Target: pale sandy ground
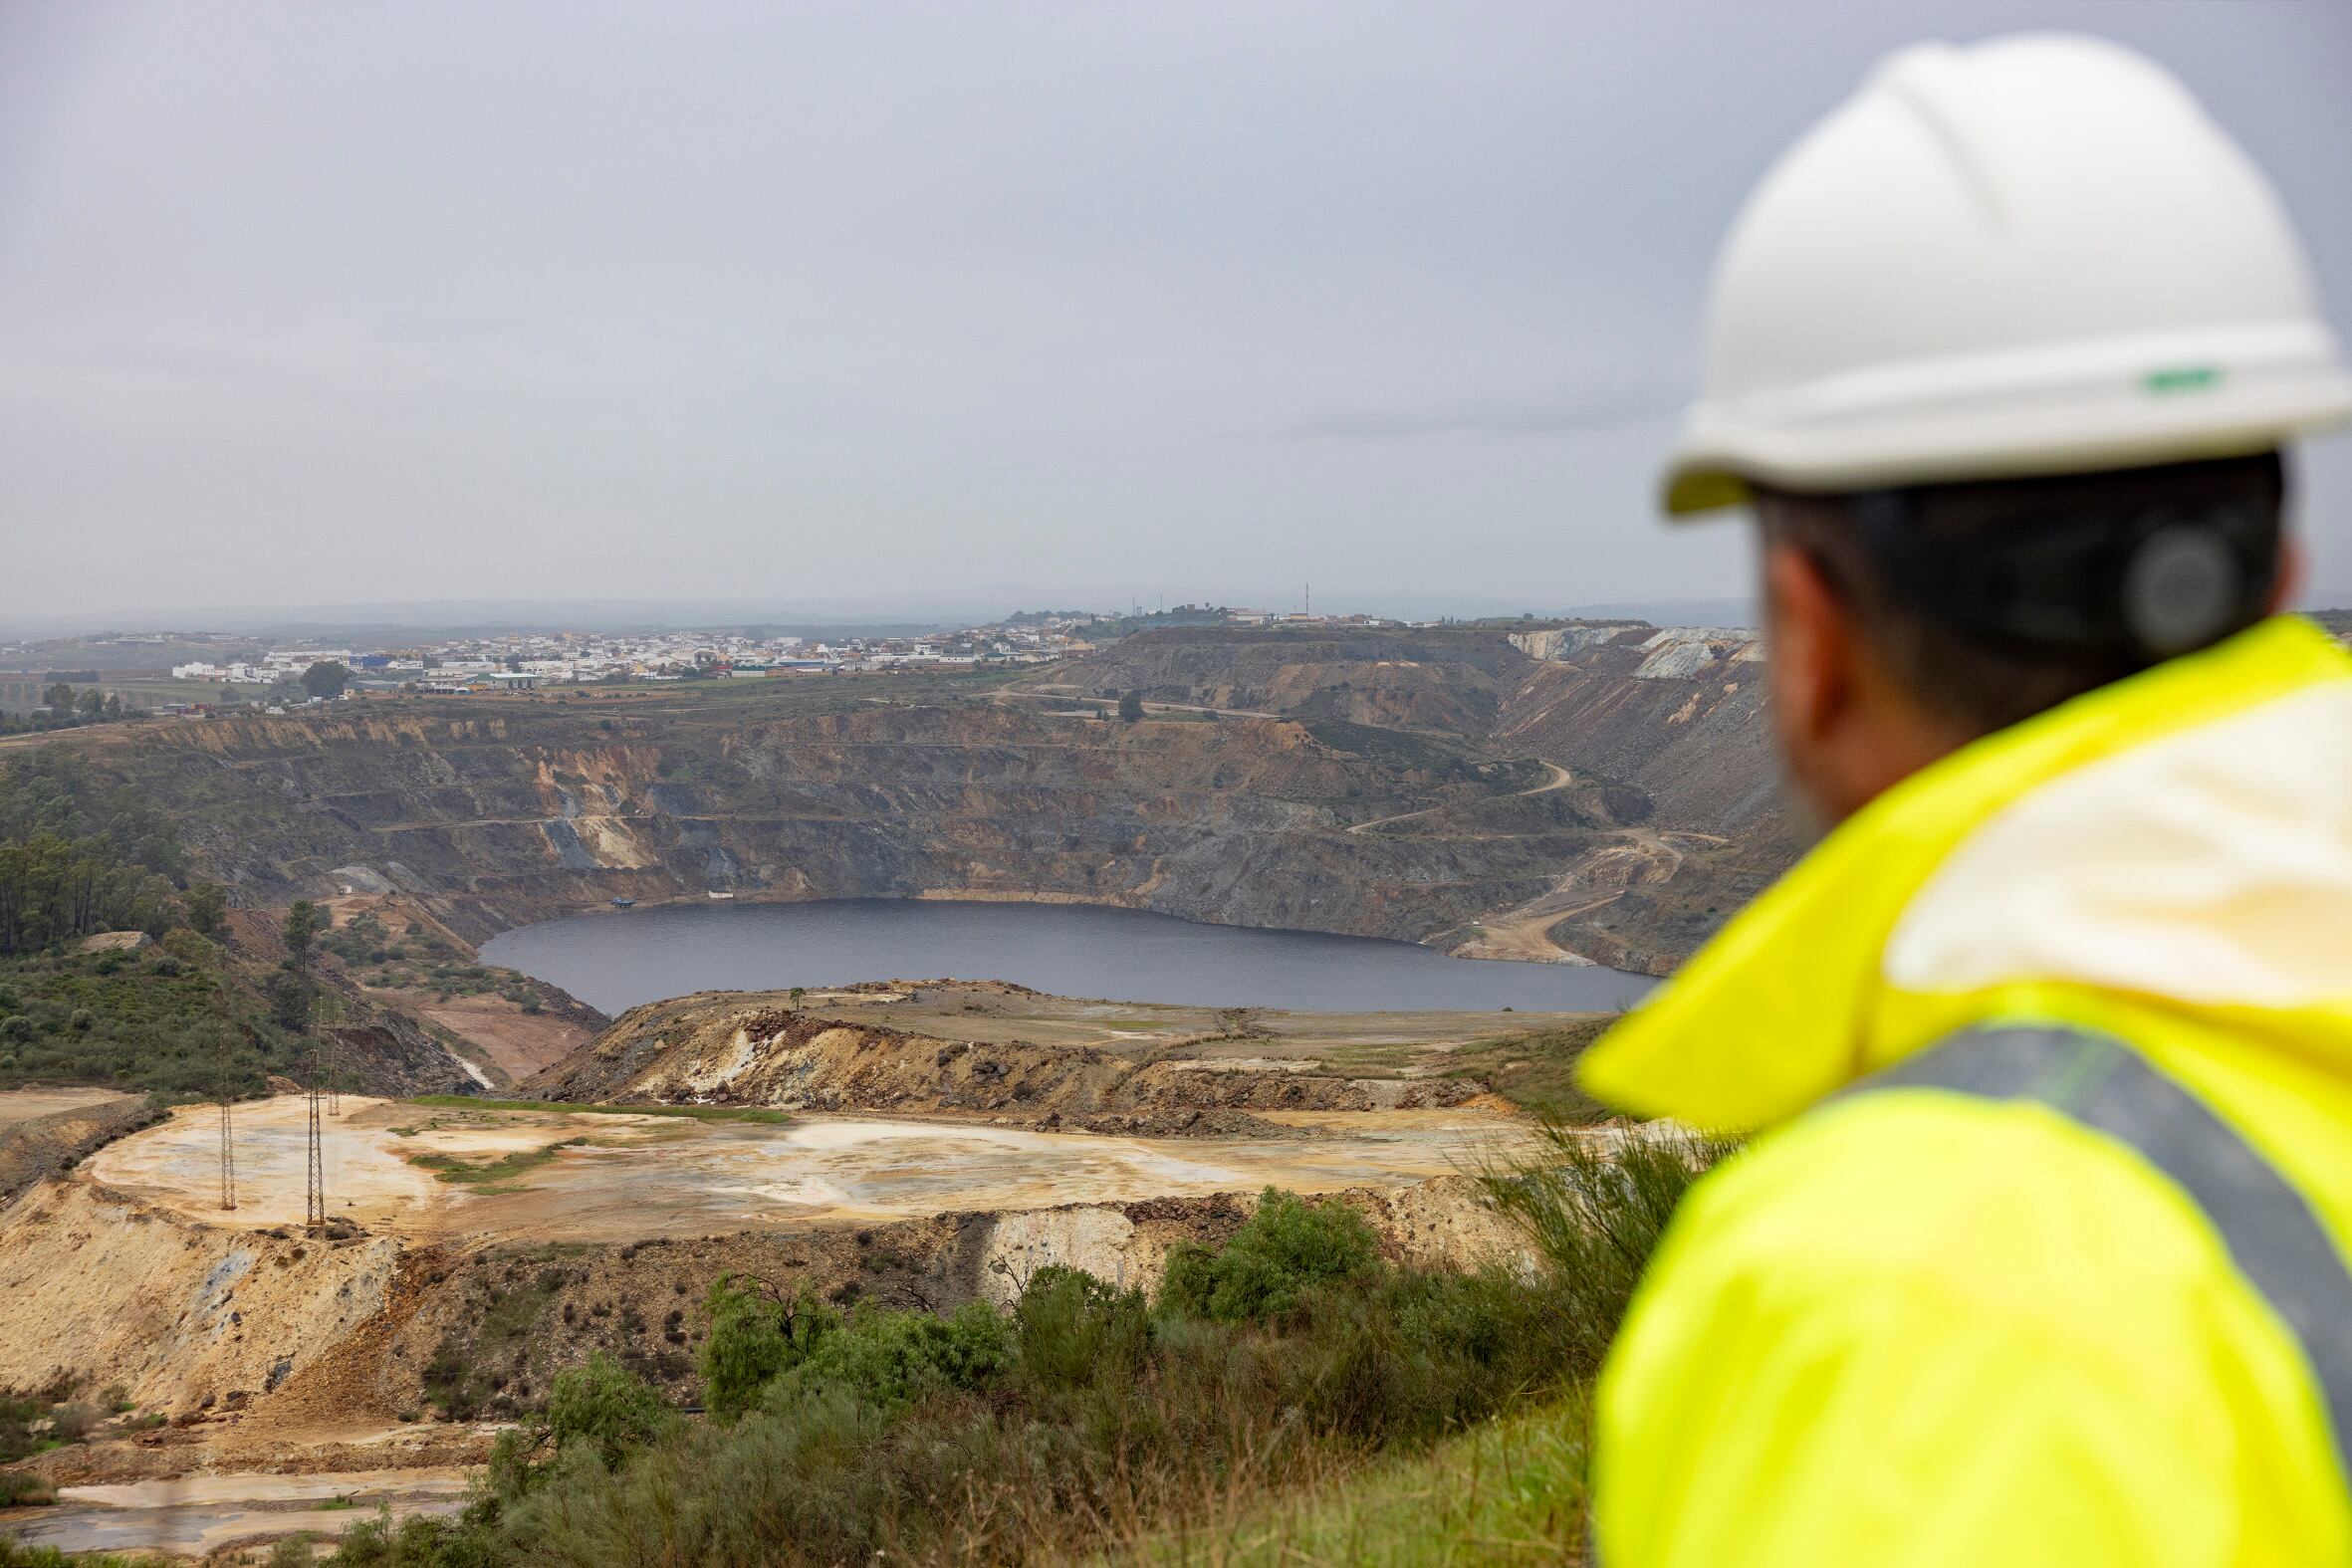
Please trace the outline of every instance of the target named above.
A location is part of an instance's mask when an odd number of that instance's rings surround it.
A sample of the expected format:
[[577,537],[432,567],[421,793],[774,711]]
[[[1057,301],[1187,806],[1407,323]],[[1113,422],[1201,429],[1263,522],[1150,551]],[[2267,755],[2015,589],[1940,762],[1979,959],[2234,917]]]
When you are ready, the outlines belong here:
[[[755,1226],[900,1219],[942,1212],[999,1211],[1255,1190],[1271,1185],[1307,1193],[1390,1185],[1467,1170],[1525,1135],[1513,1120],[1473,1109],[1363,1113],[1314,1119],[1336,1135],[1317,1139],[1161,1140],[1061,1134],[938,1121],[806,1117],[784,1126],[628,1115],[454,1110],[346,1097],[344,1117],[326,1122],[325,1162],[330,1214],[353,1220],[371,1234],[420,1239],[617,1240],[724,1232]],[[238,1210],[218,1210],[218,1124],[211,1108],[194,1108],[102,1150],[84,1168],[88,1180],[203,1224],[248,1229],[300,1225],[304,1218],[305,1102],[291,1095],[237,1109]],[[411,1161],[422,1154],[481,1161],[562,1145],[550,1159],[492,1187],[447,1183]]]
[[[27,1545],[48,1545],[70,1553],[94,1551],[160,1551],[189,1556],[208,1554],[230,1543],[299,1533],[339,1536],[353,1523],[376,1517],[379,1506],[388,1509],[395,1521],[417,1512],[452,1513],[464,1504],[469,1473],[461,1468],[422,1468],[292,1475],[260,1473],[196,1476],[114,1485],[62,1487],[56,1505],[0,1511],[0,1533],[14,1533]],[[340,1499],[349,1499],[354,1506],[321,1508]]]
[[110,1089],[69,1087],[65,1088],[24,1088],[0,1092],[0,1127],[62,1111],[84,1108],[129,1097]]

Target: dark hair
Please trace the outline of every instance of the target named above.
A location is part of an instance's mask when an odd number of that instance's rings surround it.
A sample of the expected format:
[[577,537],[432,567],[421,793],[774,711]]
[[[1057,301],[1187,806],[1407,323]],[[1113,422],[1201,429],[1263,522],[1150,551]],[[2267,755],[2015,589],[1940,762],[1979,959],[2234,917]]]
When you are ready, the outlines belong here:
[[1835,495],[1802,494],[1759,486],[1757,510],[1766,543],[1798,549],[1814,562],[1904,691],[1928,711],[1986,735],[2182,653],[2220,641],[2263,617],[2276,579],[2286,488],[2280,456],[2268,454],[2089,474],[1973,482]]

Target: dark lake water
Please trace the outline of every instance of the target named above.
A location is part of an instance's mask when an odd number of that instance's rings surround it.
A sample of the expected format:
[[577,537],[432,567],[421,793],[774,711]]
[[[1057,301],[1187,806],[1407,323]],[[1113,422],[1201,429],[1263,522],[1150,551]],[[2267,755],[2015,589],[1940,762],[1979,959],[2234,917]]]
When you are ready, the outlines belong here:
[[554,984],[606,1012],[699,990],[817,988],[869,980],[946,978],[1006,980],[1059,995],[1127,1001],[1320,1010],[1595,1010],[1623,1008],[1656,982],[1605,968],[1454,959],[1416,944],[1332,935],[1199,924],[1145,912],[1083,906],[902,900],[841,900],[786,904],[666,906],[565,918],[499,935],[481,948],[482,959]]

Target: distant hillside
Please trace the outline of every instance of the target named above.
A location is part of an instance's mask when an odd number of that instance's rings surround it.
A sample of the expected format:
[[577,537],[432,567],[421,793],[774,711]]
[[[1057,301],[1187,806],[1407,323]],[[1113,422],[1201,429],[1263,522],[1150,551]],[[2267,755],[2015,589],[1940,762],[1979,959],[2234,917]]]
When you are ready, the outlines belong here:
[[1604,962],[1657,972],[1687,953],[1796,858],[1804,839],[1789,813],[1763,715],[1762,643],[1747,629],[1663,628],[1629,621],[1593,621],[1524,630],[1495,627],[1363,631],[1302,627],[1148,632],[1023,683],[1040,692],[1107,696],[1134,689],[1148,702],[1246,709],[1296,717],[1321,736],[1343,725],[1380,726],[1492,756],[1529,757],[1564,768],[1604,799],[1624,832],[1595,854],[1553,867],[1556,881],[1518,910],[1490,910],[1486,924],[1514,923],[1519,937],[1503,942],[1459,927],[1440,936],[1441,946],[1502,956],[1539,956],[1532,935]]
[[1227,628],[1146,632],[1022,684],[1036,690],[1111,698],[1133,689],[1149,702],[1261,711],[1307,721],[1333,720],[1420,732],[1477,747],[1511,749],[1648,791],[1667,825],[1718,830],[1744,829],[1779,807],[1768,738],[1760,724],[1762,646],[1752,630],[1659,627],[1617,620],[1523,631],[1497,629],[1325,630],[1318,628]]

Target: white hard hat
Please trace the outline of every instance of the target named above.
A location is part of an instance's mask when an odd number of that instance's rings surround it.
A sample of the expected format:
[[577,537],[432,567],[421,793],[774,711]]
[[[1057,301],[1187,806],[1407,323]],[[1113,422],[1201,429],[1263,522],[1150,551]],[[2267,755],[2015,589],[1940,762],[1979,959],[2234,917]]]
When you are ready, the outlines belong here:
[[2091,471],[2263,451],[2352,413],[2352,384],[2318,308],[2301,246],[2267,180],[2171,76],[2135,53],[2091,38],[2032,34],[1965,47],[1919,45],[1888,58],[1851,99],[1784,153],[1747,203],[1718,259],[1701,398],[1690,411],[1664,485],[1667,511],[1686,514],[1743,502],[1751,480],[1799,491],[1833,492],[1962,479]]

